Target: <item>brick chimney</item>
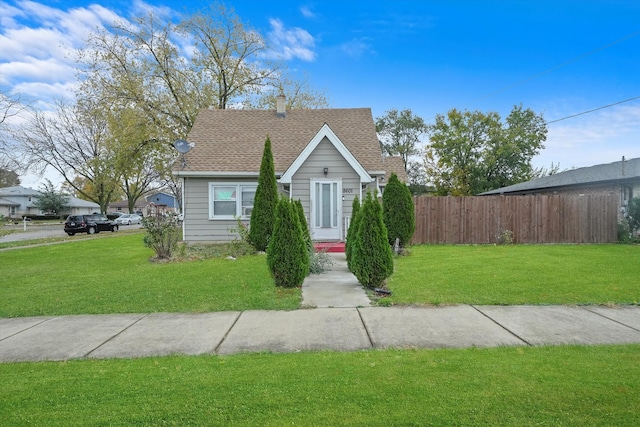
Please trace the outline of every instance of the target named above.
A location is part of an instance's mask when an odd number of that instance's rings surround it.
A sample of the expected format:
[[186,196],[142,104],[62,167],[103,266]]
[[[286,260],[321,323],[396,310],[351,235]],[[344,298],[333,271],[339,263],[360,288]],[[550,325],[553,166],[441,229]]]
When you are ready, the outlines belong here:
[[277,117],[285,118],[286,114],[286,99],[284,95],[285,94],[281,94],[276,97],[276,109]]

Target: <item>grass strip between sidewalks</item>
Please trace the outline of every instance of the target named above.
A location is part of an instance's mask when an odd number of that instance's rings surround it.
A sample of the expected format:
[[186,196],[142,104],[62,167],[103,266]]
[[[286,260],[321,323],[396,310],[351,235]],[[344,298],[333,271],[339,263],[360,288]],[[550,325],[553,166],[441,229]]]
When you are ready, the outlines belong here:
[[504,348],[452,350],[395,350],[336,353],[260,354],[228,356],[173,357],[127,360],[91,360],[60,362],[0,364],[3,386],[0,392],[0,412],[6,425],[88,426],[171,425],[189,426],[212,425],[355,425],[378,426],[401,425],[597,425],[640,426],[640,345],[623,346]]

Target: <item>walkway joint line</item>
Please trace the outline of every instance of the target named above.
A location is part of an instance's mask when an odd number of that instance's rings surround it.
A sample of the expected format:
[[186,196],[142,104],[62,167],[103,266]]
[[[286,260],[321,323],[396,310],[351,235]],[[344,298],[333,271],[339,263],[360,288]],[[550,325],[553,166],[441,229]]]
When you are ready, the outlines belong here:
[[526,340],[503,325],[482,311],[476,306],[474,305],[470,305],[470,306],[495,324],[503,329],[515,337],[523,342],[528,346],[532,347],[533,345]]
[[1,339],[0,338],[0,342],[4,340],[8,339],[14,336],[29,330],[53,319],[54,319],[61,316],[52,316],[54,317],[46,318],[41,321],[22,330],[15,332],[15,333]]
[[229,334],[237,323],[244,312],[245,311],[241,311],[236,318],[232,324],[228,329],[218,344],[213,350],[213,354],[218,354],[219,349],[222,344],[224,343],[227,338]]
[[118,332],[97,346],[86,353],[82,358],[87,358],[90,354],[94,352],[127,330],[145,318],[149,316],[150,313],[147,313],[142,316],[123,329]]
[[367,338],[369,342],[371,348],[375,348],[371,335],[367,327],[366,323],[363,318],[360,310],[361,309],[356,307],[356,309],[357,311],[362,324],[367,335]]
[[615,319],[608,317],[601,313],[596,312],[591,310],[586,306],[578,306],[581,308],[591,313],[602,317],[613,322],[639,332],[640,332],[640,329],[634,328],[634,327],[621,322]]

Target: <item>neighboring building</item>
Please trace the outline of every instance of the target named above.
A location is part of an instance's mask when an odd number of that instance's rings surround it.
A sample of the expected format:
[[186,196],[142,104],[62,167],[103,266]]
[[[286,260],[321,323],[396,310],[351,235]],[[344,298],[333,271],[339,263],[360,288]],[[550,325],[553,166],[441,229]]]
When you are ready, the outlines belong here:
[[[399,173],[393,160],[383,158],[370,108],[299,110],[284,111],[284,97],[279,97],[277,110],[227,110],[208,109],[200,112],[188,137],[194,148],[175,164],[173,173],[182,180],[184,214],[183,229],[185,242],[230,240],[237,237],[231,230],[237,227],[237,217],[247,224],[250,218],[266,138],[270,137],[279,191],[291,198],[301,200],[313,239],[317,241],[338,241],[344,239],[354,197],[358,196],[361,200],[367,191],[380,190],[388,178],[387,170]],[[406,174],[399,178],[406,180]]]
[[146,208],[150,215],[170,213],[171,212],[178,212],[178,204],[176,198],[172,195],[168,193],[164,192],[154,192],[145,197],[146,204]]
[[[20,218],[24,216],[35,215],[42,215],[42,212],[34,205],[34,201],[42,194],[38,191],[30,188],[19,186],[13,186],[11,187],[0,188],[0,215],[13,218]],[[78,214],[89,214],[95,212],[99,212],[99,204],[73,197],[67,196],[70,208],[61,215]]]
[[[127,200],[120,200],[118,201],[114,201],[109,204],[108,208],[108,212],[112,212],[129,213],[128,202]],[[134,208],[134,213],[139,211],[144,213],[146,205],[146,201],[141,198],[136,201]]]
[[548,176],[482,193],[481,195],[512,195],[535,194],[560,194],[583,195],[620,195],[620,212],[624,214],[629,200],[634,197],[640,197],[640,158],[628,159],[623,158],[621,161],[570,170]]

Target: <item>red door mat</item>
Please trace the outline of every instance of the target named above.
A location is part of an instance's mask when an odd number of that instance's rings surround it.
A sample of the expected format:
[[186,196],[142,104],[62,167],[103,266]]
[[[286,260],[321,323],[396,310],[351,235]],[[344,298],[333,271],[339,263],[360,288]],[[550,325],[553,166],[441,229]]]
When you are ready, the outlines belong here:
[[315,242],[314,245],[316,252],[323,251],[328,252],[339,253],[337,252],[345,253],[345,242]]

